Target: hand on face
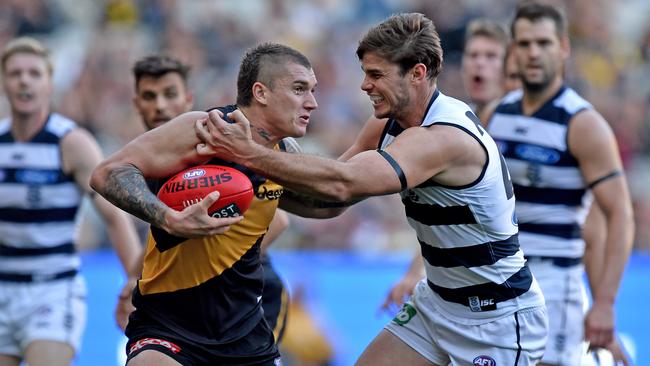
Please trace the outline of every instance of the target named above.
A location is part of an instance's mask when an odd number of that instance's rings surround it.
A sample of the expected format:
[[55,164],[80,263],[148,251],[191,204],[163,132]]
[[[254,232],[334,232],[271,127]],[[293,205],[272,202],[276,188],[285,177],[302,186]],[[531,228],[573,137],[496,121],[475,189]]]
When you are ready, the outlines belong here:
[[227,116],[235,122],[230,124],[223,119],[223,112],[214,110],[209,113],[208,118],[199,120],[195,124],[195,129],[197,136],[202,142],[196,145],[196,149],[199,155],[210,156],[217,156],[223,159],[239,163],[246,159],[247,152],[250,152],[255,143],[252,139],[250,123],[240,110],[236,110]]

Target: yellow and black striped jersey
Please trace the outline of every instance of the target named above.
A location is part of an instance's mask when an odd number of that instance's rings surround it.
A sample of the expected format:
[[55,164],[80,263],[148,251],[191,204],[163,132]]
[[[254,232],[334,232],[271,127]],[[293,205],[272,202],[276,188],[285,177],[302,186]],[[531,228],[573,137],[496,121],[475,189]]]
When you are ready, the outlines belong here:
[[226,233],[207,237],[188,239],[176,237],[152,226],[148,236],[142,276],[134,293],[134,305],[182,336],[193,341],[210,344],[220,344],[235,340],[250,332],[262,319],[260,304],[263,286],[263,272],[260,260],[260,243],[275,213],[283,187],[241,166],[218,159],[213,159],[208,164],[232,166],[247,175],[253,184],[255,194],[250,207],[244,214],[244,219],[230,228]]

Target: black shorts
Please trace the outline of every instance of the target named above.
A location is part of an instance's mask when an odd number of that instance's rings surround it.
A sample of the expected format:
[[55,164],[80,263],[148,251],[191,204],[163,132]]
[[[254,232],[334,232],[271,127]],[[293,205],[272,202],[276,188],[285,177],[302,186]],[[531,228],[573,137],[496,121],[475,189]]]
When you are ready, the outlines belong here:
[[264,286],[262,296],[262,307],[264,311],[264,316],[269,326],[273,331],[277,342],[280,343],[285,327],[287,318],[288,302],[289,298],[283,282],[272,265],[268,256],[263,254],[262,259],[262,264],[264,271]]
[[216,345],[193,342],[164,327],[158,322],[137,311],[131,315],[127,328],[126,334],[129,339],[126,346],[127,362],[144,350],[153,350],[163,353],[185,366],[221,365],[226,366],[275,366],[280,365],[280,355],[277,349],[272,332],[265,321],[261,320],[255,328],[247,335],[235,341]]

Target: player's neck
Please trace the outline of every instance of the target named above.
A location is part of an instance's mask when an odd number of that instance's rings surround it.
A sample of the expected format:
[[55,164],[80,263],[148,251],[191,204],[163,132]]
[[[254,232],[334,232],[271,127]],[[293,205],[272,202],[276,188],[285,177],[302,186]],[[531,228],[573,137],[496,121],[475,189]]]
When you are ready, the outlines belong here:
[[240,110],[249,121],[250,125],[252,139],[257,143],[266,147],[272,148],[274,146],[278,143],[280,139],[272,135],[269,130],[266,126],[266,120],[263,114],[259,113],[253,108],[239,108]]
[[37,112],[28,114],[19,113],[12,111],[11,133],[15,141],[27,141],[34,137],[41,129],[46,122],[49,111],[48,109],[43,109]]
[[405,128],[411,127],[420,126],[424,118],[432,98],[437,88],[437,84],[435,82],[427,86],[426,92],[421,93],[421,97],[417,98],[412,108],[403,108],[402,110],[406,112],[404,115],[395,117],[400,125]]
[[522,102],[522,108],[524,115],[531,115],[538,110],[559,91],[563,84],[563,77],[557,77],[545,88],[538,90],[533,90],[524,88],[524,92]]

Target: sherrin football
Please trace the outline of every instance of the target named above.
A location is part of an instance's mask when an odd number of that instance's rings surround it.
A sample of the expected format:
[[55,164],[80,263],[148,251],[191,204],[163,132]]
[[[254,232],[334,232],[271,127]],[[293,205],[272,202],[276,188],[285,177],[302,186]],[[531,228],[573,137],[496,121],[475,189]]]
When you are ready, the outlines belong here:
[[253,190],[252,183],[246,175],[238,170],[231,167],[215,165],[202,165],[186,169],[169,178],[160,189],[158,193],[159,199],[173,209],[181,211],[188,206],[201,201],[208,194],[216,190],[220,192],[218,200],[207,210],[212,217],[229,217],[240,216],[249,208],[253,197]]

